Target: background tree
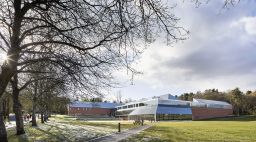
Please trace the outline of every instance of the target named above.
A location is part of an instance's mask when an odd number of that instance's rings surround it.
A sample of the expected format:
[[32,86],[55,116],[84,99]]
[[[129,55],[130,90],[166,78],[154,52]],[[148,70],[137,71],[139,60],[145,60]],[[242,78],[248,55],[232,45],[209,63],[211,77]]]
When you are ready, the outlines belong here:
[[217,90],[219,89],[208,89],[206,90],[202,93],[197,93],[195,96],[195,98],[199,98],[212,100],[223,101],[228,101],[226,96],[225,92],[221,92]]
[[242,111],[242,106],[244,102],[244,99],[243,92],[240,91],[239,88],[236,88],[228,92],[229,101],[230,101],[233,106],[234,113],[237,115],[240,115],[241,114],[243,110]]
[[117,104],[118,103],[122,103],[122,101],[123,97],[121,91],[119,90],[115,96]]
[[247,91],[245,97],[244,95],[245,101],[245,102],[246,103],[242,104],[246,106],[244,107],[247,112],[245,113],[249,114],[254,115],[256,114],[256,91],[252,92],[253,91]]
[[103,99],[98,97],[96,98],[92,98],[91,97],[90,102],[103,102]]
[[191,92],[189,93],[185,93],[180,95],[179,98],[179,99],[188,101],[192,101],[195,96],[195,94]]
[[49,116],[51,114],[53,103],[54,105],[54,98],[59,95],[63,88],[59,86],[61,86],[62,82],[63,84],[62,80],[53,80],[45,79],[43,80],[38,81],[38,93],[36,98],[39,100],[36,104],[40,113],[41,113],[41,122],[44,123],[44,119],[43,119],[45,115]]
[[191,101],[193,98],[204,99],[220,101],[224,101],[229,103],[233,106],[234,114],[237,115],[248,115],[248,114],[252,115],[256,113],[256,91],[248,91],[244,94],[243,92],[238,89],[240,88],[235,88],[235,89],[225,92],[218,91],[218,89],[208,89],[203,92],[191,93],[185,93],[179,96],[179,99],[183,100],[187,100]]
[[68,114],[67,106],[70,102],[70,99],[68,97],[62,96],[54,96],[52,99],[51,107],[51,111],[52,113],[61,114]]

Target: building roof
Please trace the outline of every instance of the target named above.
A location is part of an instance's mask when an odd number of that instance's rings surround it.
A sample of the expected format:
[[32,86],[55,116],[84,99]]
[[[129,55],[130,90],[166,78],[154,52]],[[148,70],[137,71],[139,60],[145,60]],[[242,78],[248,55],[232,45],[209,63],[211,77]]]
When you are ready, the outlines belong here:
[[72,103],[68,105],[71,107],[75,107],[90,108],[107,108],[111,109],[117,107],[115,106],[121,105],[117,103],[101,102],[86,102],[74,101],[76,102],[72,102]]
[[202,103],[208,104],[221,105],[232,105],[228,103],[223,101],[207,100],[203,99],[197,99],[193,98],[193,102]]
[[169,99],[174,100],[178,99],[176,97],[170,94],[164,94],[166,95],[161,95],[156,97],[163,100],[168,100]]

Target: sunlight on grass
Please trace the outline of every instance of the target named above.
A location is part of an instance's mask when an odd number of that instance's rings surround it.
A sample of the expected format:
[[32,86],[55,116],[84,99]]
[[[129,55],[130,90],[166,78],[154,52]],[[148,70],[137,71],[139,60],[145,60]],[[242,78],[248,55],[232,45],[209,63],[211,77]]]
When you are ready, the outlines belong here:
[[256,116],[251,116],[247,117],[241,118],[219,119],[209,121],[195,121],[173,122],[161,122],[139,134],[128,139],[123,141],[131,141],[135,142],[140,141],[150,141],[155,142],[153,141],[165,142],[169,141],[178,142],[182,142],[184,141],[189,142],[193,141],[200,142],[210,141],[227,142],[254,142],[256,139]]

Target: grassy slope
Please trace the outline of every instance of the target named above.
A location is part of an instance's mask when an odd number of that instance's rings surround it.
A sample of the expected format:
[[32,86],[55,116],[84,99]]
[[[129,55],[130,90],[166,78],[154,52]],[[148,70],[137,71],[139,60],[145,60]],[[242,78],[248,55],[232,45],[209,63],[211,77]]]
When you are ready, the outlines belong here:
[[256,141],[256,116],[250,116],[248,117],[239,118],[223,119],[219,119],[204,121],[198,121],[176,122],[159,122],[154,126],[143,132],[124,141],[149,141],[156,142],[154,141],[165,142],[169,142],[175,141],[180,142],[181,141],[189,142],[194,141],[205,142],[209,141],[228,142],[252,142]]

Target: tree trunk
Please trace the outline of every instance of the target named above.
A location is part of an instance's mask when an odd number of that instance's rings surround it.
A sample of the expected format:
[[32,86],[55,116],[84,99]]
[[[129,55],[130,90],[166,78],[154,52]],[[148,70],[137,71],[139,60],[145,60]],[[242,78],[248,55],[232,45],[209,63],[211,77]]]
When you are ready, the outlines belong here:
[[4,98],[4,97],[3,95],[0,99],[0,141],[3,142],[7,142],[8,141],[7,138],[7,134],[5,125],[4,120],[3,106],[2,105]]
[[3,112],[3,118],[5,123],[6,121],[6,99],[5,97],[2,101],[1,106],[2,104]]
[[44,115],[41,111],[41,123],[44,123]]
[[10,122],[10,116],[9,118],[10,108],[10,96],[7,96],[7,106],[6,113],[7,117],[6,115],[8,122]]
[[33,103],[32,110],[32,126],[37,126],[36,117],[36,97],[34,94],[33,98],[33,102],[31,103]]
[[34,93],[33,99],[32,106],[33,104],[32,109],[32,126],[37,126],[36,117],[36,97]]
[[37,97],[36,99],[37,95],[37,91],[38,83],[36,80],[35,85],[34,92],[32,102],[32,126],[37,126],[36,117],[36,103]]
[[32,126],[37,126],[36,119],[36,112],[34,111],[36,111],[34,107],[34,104],[33,106],[32,119]]
[[33,106],[32,119],[32,126],[37,126],[36,117],[35,110]]
[[21,105],[20,103],[17,103],[13,104],[13,110],[15,114],[16,122],[16,134],[19,135],[23,134],[25,133],[24,126],[23,118],[22,116]]
[[[17,63],[19,56],[20,51],[14,48],[13,48],[9,50],[7,54],[11,59],[12,60],[8,60],[8,64],[7,61],[3,63],[2,67],[1,65],[0,82],[0,98],[2,98],[6,88],[12,77],[16,71],[17,69]],[[0,124],[0,138],[1,142],[7,142],[7,134],[4,122],[3,115],[4,115],[1,109]]]
[[0,111],[0,141],[3,142],[8,142],[7,137],[6,127],[5,126],[3,117],[3,113],[0,109],[1,113]]
[[[2,97],[3,93],[4,93],[7,86],[7,85],[11,79],[12,75],[13,75],[12,72],[8,66],[9,65],[2,65],[1,68],[2,68],[1,71],[2,69],[0,76],[0,97]],[[4,64],[6,64],[5,62]]]
[[8,121],[9,123],[9,104],[10,98],[8,93],[7,92],[5,97],[3,97],[2,103],[3,107],[2,105],[3,109],[3,117],[5,122]]
[[[12,27],[12,31],[13,33],[11,39],[11,48],[8,50],[7,55],[10,59],[10,60],[4,62],[2,66],[1,65],[0,82],[0,98],[2,98],[3,94],[4,93],[7,86],[13,75],[16,73],[17,69],[17,65],[19,57],[20,50],[19,48],[20,42],[19,38],[20,34],[20,30],[21,26],[22,18],[23,15],[20,15],[21,11],[21,2],[20,0],[16,0],[12,3],[14,3],[14,9],[15,7],[14,14],[14,19]],[[2,111],[1,110],[0,121],[0,138],[1,142],[7,142],[7,136],[6,129],[4,124],[3,115]]]
[[18,78],[17,74],[15,75],[14,75],[12,83],[13,95],[13,110],[15,114],[16,122],[16,134],[19,135],[23,134],[25,133],[23,120],[21,108],[22,108],[21,104],[19,100],[19,95],[18,82]]
[[[10,49],[7,54],[7,55],[11,57],[11,60],[8,60],[8,64],[7,61],[3,63],[2,67],[1,65],[0,82],[0,98],[2,98],[6,88],[9,82],[16,71],[17,69],[17,63],[19,56],[19,51],[13,49],[13,50]],[[6,142],[7,140],[7,136],[6,129],[4,123],[3,114],[4,116],[3,112],[1,112],[0,125],[0,138],[1,142]]]

